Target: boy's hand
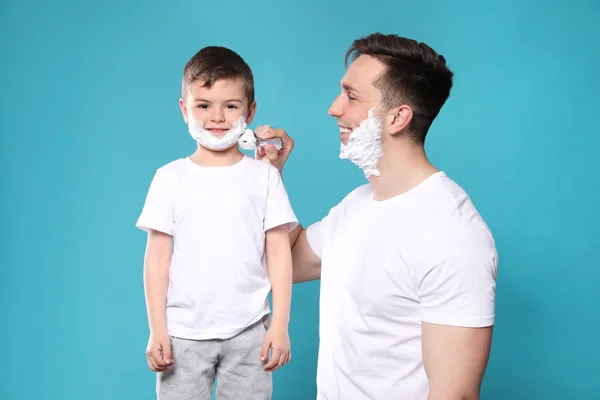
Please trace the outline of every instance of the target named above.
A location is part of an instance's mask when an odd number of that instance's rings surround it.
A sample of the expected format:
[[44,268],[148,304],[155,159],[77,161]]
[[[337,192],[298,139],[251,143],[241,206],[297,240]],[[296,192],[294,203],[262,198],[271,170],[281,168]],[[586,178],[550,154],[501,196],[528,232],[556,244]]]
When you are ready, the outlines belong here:
[[267,360],[270,348],[272,349],[271,353],[271,357],[268,363],[265,364],[264,369],[266,371],[273,371],[288,363],[291,359],[290,341],[288,333],[287,327],[280,325],[273,324],[268,330],[265,337],[261,353],[261,361],[266,362]]
[[278,151],[273,145],[269,145],[257,148],[255,152],[255,158],[258,160],[265,160],[277,168],[281,173],[284,165],[288,158],[294,146],[294,140],[282,129],[276,129],[266,125],[256,127],[255,134],[262,139],[269,139],[279,137],[282,141],[282,149]]
[[174,363],[171,353],[170,339],[166,331],[159,334],[151,333],[146,352],[148,364],[151,370],[156,372],[160,372],[165,370]]

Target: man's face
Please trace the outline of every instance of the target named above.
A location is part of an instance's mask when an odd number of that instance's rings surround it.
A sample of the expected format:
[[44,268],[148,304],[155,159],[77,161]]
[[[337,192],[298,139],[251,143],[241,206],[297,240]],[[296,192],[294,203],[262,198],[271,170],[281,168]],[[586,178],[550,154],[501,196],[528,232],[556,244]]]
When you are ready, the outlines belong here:
[[360,123],[368,117],[368,112],[371,108],[375,108],[375,114],[381,113],[381,92],[373,85],[377,78],[384,72],[385,68],[381,62],[369,56],[360,55],[349,67],[346,73],[340,82],[341,92],[330,107],[328,114],[335,117],[340,128],[340,138],[345,146],[348,142],[349,137],[352,131],[360,125]]
[[212,85],[210,89],[204,86],[204,81],[198,79],[188,86],[185,98],[180,101],[180,105],[184,119],[188,123],[190,117],[197,121],[201,121],[205,129],[211,132],[215,136],[223,136],[239,119],[242,115],[246,116],[246,122],[250,124],[254,115],[255,107],[255,103],[249,106],[245,91],[244,82],[240,79],[219,79]]

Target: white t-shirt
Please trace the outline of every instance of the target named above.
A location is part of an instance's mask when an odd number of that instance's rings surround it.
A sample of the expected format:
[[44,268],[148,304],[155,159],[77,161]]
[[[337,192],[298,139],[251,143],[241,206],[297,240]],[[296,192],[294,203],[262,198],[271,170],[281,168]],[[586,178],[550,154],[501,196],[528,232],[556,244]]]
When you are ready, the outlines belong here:
[[136,226],[145,231],[152,229],[174,236],[174,249],[170,267],[166,311],[168,333],[172,336],[194,340],[230,338],[270,312],[267,296],[271,288],[266,268],[265,239],[267,230],[286,224],[291,231],[298,224],[278,170],[268,163],[245,156],[242,160],[233,166],[219,167],[199,166],[188,158],[176,160],[158,169],[152,181],[143,209]]
[[370,184],[359,187],[351,193],[322,220],[308,228],[307,238],[312,249],[322,260],[320,306],[320,341],[317,378],[318,400],[395,400],[399,399],[424,400],[428,397],[429,383],[423,366],[421,346],[421,322],[470,327],[493,326],[495,315],[495,282],[497,271],[497,255],[493,238],[488,228],[465,192],[442,172],[438,172],[405,194],[383,201],[374,201]]

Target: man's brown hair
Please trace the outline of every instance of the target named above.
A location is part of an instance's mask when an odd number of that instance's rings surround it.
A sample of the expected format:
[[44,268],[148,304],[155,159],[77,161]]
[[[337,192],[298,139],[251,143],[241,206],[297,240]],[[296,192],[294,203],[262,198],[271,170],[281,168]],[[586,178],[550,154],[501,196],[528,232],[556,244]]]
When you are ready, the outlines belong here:
[[188,86],[197,80],[201,80],[205,82],[204,87],[210,88],[218,79],[241,79],[244,84],[249,107],[254,101],[254,83],[253,74],[250,68],[240,55],[228,48],[216,46],[211,46],[203,48],[199,51],[189,60],[184,69],[182,83],[182,98],[185,99]]
[[427,133],[433,121],[448,98],[453,84],[453,72],[447,67],[445,58],[437,53],[430,47],[424,43],[395,35],[385,35],[378,32],[365,37],[355,40],[346,54],[345,62],[347,66],[349,60],[354,60],[361,55],[367,55],[375,58],[386,66],[386,70],[377,79],[373,84],[381,91],[383,106],[389,109],[403,105],[409,105],[413,112],[413,118],[409,125],[412,140],[416,143],[423,144]]

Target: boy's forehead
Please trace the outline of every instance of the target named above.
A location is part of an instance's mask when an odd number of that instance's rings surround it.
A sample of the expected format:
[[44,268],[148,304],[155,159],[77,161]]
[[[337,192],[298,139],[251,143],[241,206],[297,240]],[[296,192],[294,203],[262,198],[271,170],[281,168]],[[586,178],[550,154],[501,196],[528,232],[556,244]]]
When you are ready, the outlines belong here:
[[245,98],[245,87],[243,81],[237,78],[228,78],[224,79],[217,79],[209,85],[207,85],[207,80],[203,79],[198,79],[192,82],[188,87],[188,91],[193,97],[197,97],[201,95],[205,95],[209,93],[213,95],[226,94],[230,96],[235,96],[241,98]]

